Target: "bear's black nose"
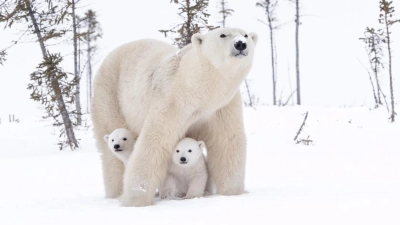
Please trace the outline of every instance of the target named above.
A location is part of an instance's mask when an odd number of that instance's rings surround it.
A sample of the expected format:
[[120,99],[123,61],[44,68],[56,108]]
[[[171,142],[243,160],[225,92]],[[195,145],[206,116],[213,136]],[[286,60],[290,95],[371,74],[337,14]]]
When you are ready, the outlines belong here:
[[184,161],[185,163],[186,159],[185,157],[181,157],[180,159],[183,163]]
[[246,49],[247,45],[248,44],[241,42],[243,41],[239,41],[235,43],[234,46],[237,50],[241,51]]
[[114,147],[115,149],[119,149],[120,147],[120,145],[119,144],[115,144]]

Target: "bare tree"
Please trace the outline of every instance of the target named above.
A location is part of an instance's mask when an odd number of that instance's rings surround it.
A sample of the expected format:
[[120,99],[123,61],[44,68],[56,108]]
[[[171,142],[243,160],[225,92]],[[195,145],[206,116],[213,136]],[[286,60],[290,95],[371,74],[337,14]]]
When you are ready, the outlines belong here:
[[275,14],[274,12],[277,6],[278,2],[277,0],[264,0],[266,1],[261,1],[257,3],[256,2],[256,6],[263,8],[265,12],[267,19],[267,24],[269,29],[270,37],[271,59],[272,69],[272,73],[273,95],[273,105],[277,105],[277,98],[276,94],[277,88],[276,89],[277,84],[276,63],[276,48],[274,38],[274,31],[276,28],[276,24],[275,26],[276,19]]
[[169,34],[173,35],[178,33],[178,36],[173,38],[175,44],[180,48],[184,47],[186,45],[191,43],[191,38],[193,34],[198,33],[205,29],[210,30],[217,28],[213,26],[208,25],[208,18],[211,14],[208,14],[206,9],[209,3],[209,0],[173,0],[169,1],[179,5],[180,12],[177,14],[182,18],[182,22],[170,29],[166,30],[158,30],[165,35],[165,37]]
[[295,3],[295,12],[296,10],[295,17],[295,22],[296,26],[295,33],[295,38],[296,58],[296,80],[297,98],[297,104],[300,105],[301,105],[301,98],[300,79],[300,63],[299,44],[299,28],[301,24],[300,19],[300,0],[288,0],[291,2]]
[[379,23],[384,25],[385,27],[384,35],[385,35],[384,39],[384,43],[387,43],[389,62],[389,80],[390,84],[391,106],[391,114],[390,118],[391,122],[395,122],[395,117],[396,113],[395,110],[395,106],[393,86],[392,65],[392,60],[391,39],[391,34],[390,29],[392,25],[398,22],[400,22],[400,20],[393,20],[393,14],[395,11],[394,7],[392,5],[392,1],[382,0],[380,2],[380,7],[381,15],[380,13]]
[[[61,23],[65,18],[66,12],[65,8],[60,8],[54,5],[52,0],[39,1],[33,0],[15,0],[14,2],[1,6],[6,8],[0,9],[0,22],[5,22],[7,27],[11,27],[16,21],[25,25],[30,28],[30,34],[35,35],[40,47],[42,53],[43,61],[38,67],[39,70],[31,75],[31,80],[37,83],[28,85],[28,89],[32,90],[31,98],[36,101],[39,101],[46,106],[46,110],[54,110],[52,105],[53,101],[57,106],[58,113],[56,116],[61,115],[64,127],[64,131],[67,137],[67,142],[72,149],[78,147],[78,143],[75,137],[73,127],[67,107],[65,103],[64,96],[68,96],[73,86],[63,81],[67,74],[60,69],[59,65],[63,58],[56,54],[50,54],[45,44],[48,41],[52,39],[62,37],[66,31],[58,29],[57,25]],[[52,93],[46,93],[38,88],[42,83],[46,85]]]
[[97,40],[102,37],[102,30],[100,26],[100,23],[98,22],[96,13],[92,10],[88,10],[85,14],[85,16],[83,19],[83,29],[86,29],[84,37],[84,42],[86,42],[87,48],[86,47],[87,57],[87,110],[88,114],[90,112],[90,108],[92,93],[92,66],[93,56],[95,52],[96,52],[98,48],[96,44]]
[[297,93],[297,104],[300,105],[301,105],[301,101],[300,82],[300,66],[299,57],[300,59],[299,52],[299,28],[300,24],[299,5],[299,0],[295,0],[296,4],[296,21],[295,19],[296,25],[296,30],[295,34],[296,44],[296,81],[297,89],[296,87]]

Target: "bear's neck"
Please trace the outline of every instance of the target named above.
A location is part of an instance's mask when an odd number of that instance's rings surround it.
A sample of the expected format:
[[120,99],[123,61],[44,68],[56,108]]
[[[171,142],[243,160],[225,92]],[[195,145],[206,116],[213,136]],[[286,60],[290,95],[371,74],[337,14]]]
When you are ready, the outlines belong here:
[[213,104],[218,104],[218,108],[229,103],[237,92],[239,88],[249,71],[250,67],[239,67],[235,66],[227,67],[215,68],[209,60],[200,56],[196,53],[195,49],[190,49],[182,58],[178,70],[179,81],[188,88],[195,88],[197,93],[204,93],[204,96],[209,96],[203,101]]

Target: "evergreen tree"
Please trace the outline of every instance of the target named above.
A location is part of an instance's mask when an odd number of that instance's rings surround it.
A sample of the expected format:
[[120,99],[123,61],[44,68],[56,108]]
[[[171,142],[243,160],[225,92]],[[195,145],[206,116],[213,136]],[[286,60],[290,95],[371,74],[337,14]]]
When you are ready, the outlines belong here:
[[[375,78],[375,84],[371,81],[375,103],[375,105],[376,109],[380,105],[382,105],[381,95],[382,93],[381,86],[378,77],[379,72],[381,67],[383,66],[381,62],[381,57],[383,56],[382,45],[382,38],[383,33],[377,31],[373,28],[367,27],[364,33],[364,37],[359,39],[361,40],[366,44],[366,48],[368,55],[369,62],[370,66]],[[376,87],[377,91],[375,91],[375,86],[376,84]]]
[[85,13],[85,17],[82,19],[84,32],[83,39],[87,46],[86,50],[87,54],[87,112],[89,112],[90,105],[92,96],[92,69],[93,57],[99,47],[95,44],[97,40],[102,37],[102,30],[97,18],[96,14],[93,10],[89,10]]
[[[165,35],[165,38],[169,33],[173,38],[174,42],[179,48],[183,48],[186,45],[191,43],[191,38],[193,34],[198,33],[206,29],[209,30],[215,29],[216,27],[208,25],[208,19],[211,14],[208,14],[206,9],[209,3],[209,0],[171,0],[171,3],[179,4],[179,11],[178,15],[182,18],[182,22],[170,29],[166,30],[158,30]],[[178,34],[176,38],[174,34]]]
[[[67,138],[67,142],[72,149],[78,147],[78,143],[75,137],[73,127],[67,107],[66,103],[72,103],[74,100],[72,96],[72,88],[75,84],[70,82],[66,73],[61,69],[60,64],[63,58],[58,54],[51,54],[46,45],[50,41],[64,36],[67,30],[62,28],[62,24],[66,18],[67,12],[67,7],[59,7],[60,5],[65,6],[60,1],[54,0],[15,0],[1,5],[0,14],[0,22],[5,22],[5,27],[11,28],[14,23],[19,23],[24,25],[29,30],[29,34],[35,36],[42,53],[43,61],[39,65],[37,71],[31,74],[31,82],[28,86],[28,90],[32,90],[31,98],[36,101],[40,101],[45,107],[49,114],[56,119],[55,125],[63,125],[64,128],[61,134],[66,134]],[[60,115],[62,120],[61,124],[57,119]],[[64,100],[69,97],[69,101]]]
[[7,54],[5,50],[1,50],[3,51],[0,51],[0,65],[4,65],[3,64],[6,60],[6,56]]
[[391,106],[391,114],[390,118],[391,122],[394,122],[396,113],[395,110],[394,94],[393,87],[392,64],[392,55],[391,42],[392,44],[391,37],[391,33],[390,29],[395,23],[400,22],[400,20],[396,20],[392,19],[395,11],[394,7],[392,5],[392,1],[382,0],[380,2],[380,9],[381,13],[379,19],[379,23],[384,25],[385,26],[384,33],[384,37],[383,41],[387,44],[389,63],[389,80],[390,84]]
[[226,26],[226,19],[229,15],[230,17],[234,11],[233,9],[228,8],[228,2],[224,0],[221,0],[220,3],[220,9],[222,9],[218,12],[221,14],[222,14],[222,27],[225,28]]

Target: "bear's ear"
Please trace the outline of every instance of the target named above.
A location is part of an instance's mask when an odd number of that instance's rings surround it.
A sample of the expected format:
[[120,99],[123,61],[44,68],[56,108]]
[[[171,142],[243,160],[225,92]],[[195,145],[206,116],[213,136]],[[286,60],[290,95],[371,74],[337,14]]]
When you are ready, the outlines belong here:
[[205,145],[204,141],[198,141],[199,147],[200,149],[204,150],[205,149]]
[[198,47],[202,44],[204,36],[202,34],[198,33],[197,33],[193,35],[192,35],[191,39],[191,43],[197,48]]
[[105,142],[107,142],[108,144],[109,135],[105,135],[104,138]]
[[255,45],[257,44],[258,40],[258,35],[256,33],[252,32],[250,33],[249,34],[249,35],[252,39]]

